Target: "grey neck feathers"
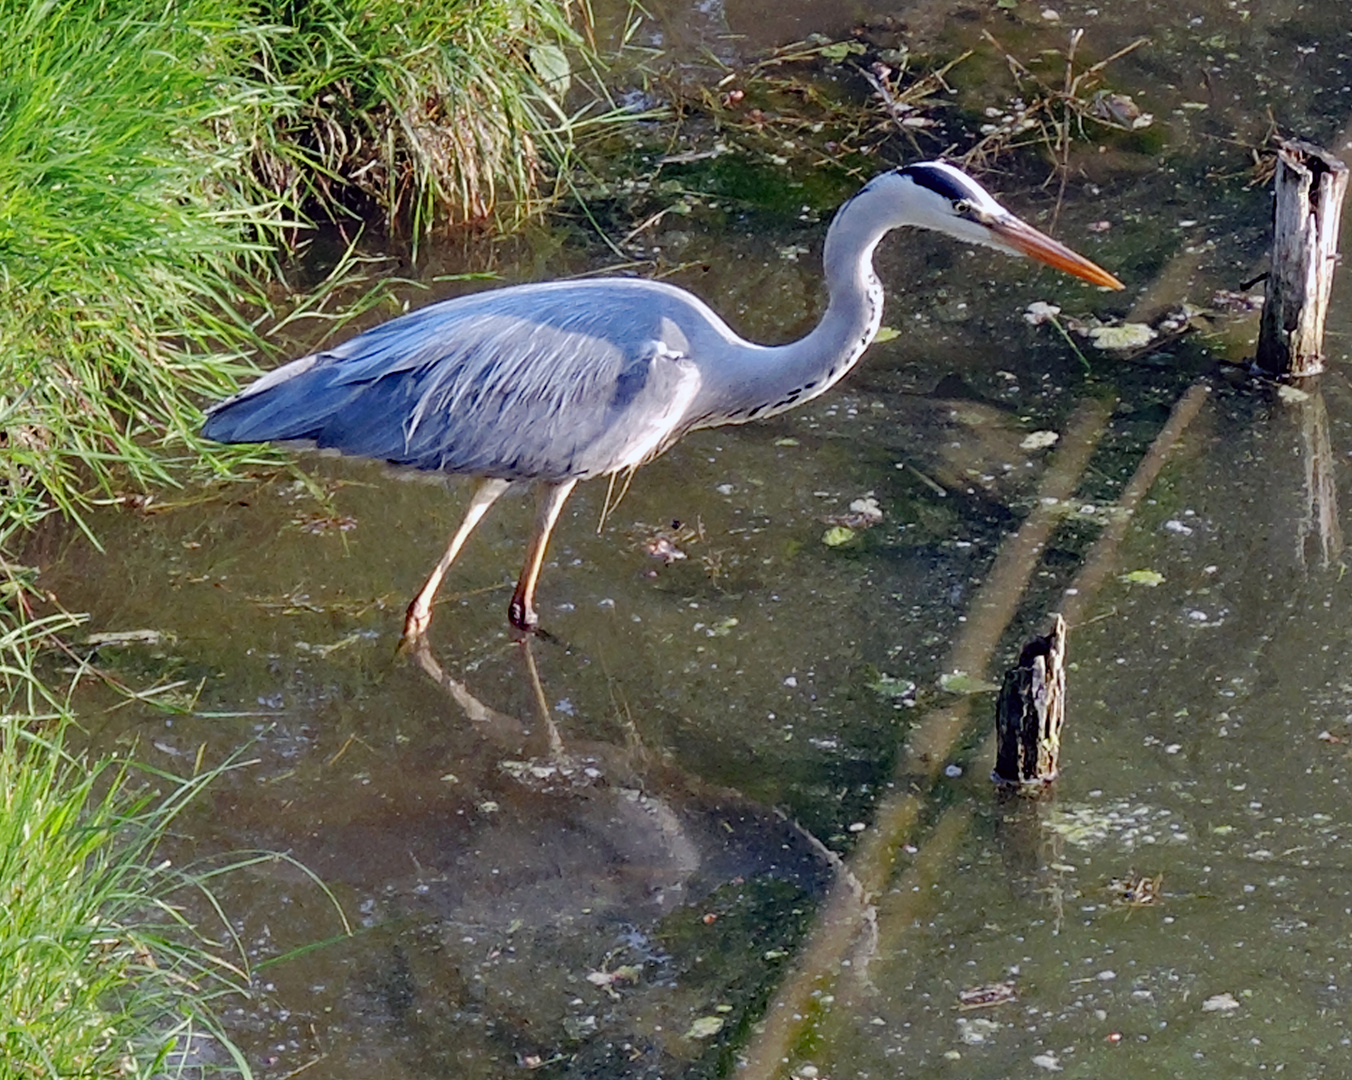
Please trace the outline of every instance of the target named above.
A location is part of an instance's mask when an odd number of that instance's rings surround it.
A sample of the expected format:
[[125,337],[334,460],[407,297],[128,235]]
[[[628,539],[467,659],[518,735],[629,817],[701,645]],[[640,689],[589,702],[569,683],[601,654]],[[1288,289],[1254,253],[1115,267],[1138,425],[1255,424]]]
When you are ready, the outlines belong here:
[[809,400],[826,391],[855,365],[879,329],[883,306],[883,289],[872,268],[873,252],[880,240],[896,224],[874,200],[881,201],[879,194],[866,189],[839,209],[828,231],[823,253],[824,273],[829,302],[821,322],[803,338],[783,346],[762,346],[745,343],[713,372],[708,370],[711,409],[701,416],[699,399],[695,403],[696,427],[745,422],[779,413]]

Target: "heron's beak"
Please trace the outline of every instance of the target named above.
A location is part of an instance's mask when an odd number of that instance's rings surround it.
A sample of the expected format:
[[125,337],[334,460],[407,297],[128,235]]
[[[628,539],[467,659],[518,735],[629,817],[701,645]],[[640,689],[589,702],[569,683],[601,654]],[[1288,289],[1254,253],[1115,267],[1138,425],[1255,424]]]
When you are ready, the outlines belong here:
[[986,224],[997,242],[1020,253],[1095,284],[1120,291],[1126,287],[1112,274],[1053,239],[1015,217],[1011,216]]

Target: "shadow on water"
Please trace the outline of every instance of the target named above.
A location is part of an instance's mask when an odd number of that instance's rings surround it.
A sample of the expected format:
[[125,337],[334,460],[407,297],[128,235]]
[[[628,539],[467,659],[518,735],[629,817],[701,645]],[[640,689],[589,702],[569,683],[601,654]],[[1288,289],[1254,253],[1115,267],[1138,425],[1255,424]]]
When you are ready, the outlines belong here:
[[[98,645],[94,662],[130,687],[155,687],[161,709],[85,679],[75,697],[92,742],[183,770],[250,745],[255,764],[225,776],[175,841],[179,860],[257,847],[289,852],[328,883],[357,928],[344,938],[330,904],[298,871],[262,864],[222,884],[223,902],[259,969],[260,996],[227,1016],[262,1077],[696,1076],[777,1074],[784,1058],[796,1076],[967,1075],[1171,1076],[1209,1067],[1217,1076],[1303,1066],[1303,1074],[1340,1075],[1352,1041],[1352,885],[1349,881],[1352,596],[1340,522],[1350,497],[1352,283],[1339,281],[1330,331],[1332,369],[1318,385],[1278,392],[1217,364],[1225,338],[1187,337],[1129,363],[1089,352],[1089,372],[1055,335],[1018,317],[1031,300],[1054,300],[1074,315],[1124,313],[1087,288],[989,256],[907,236],[878,254],[896,338],[880,344],[833,394],[767,423],[694,435],[644,470],[598,534],[605,486],[584,485],[557,531],[538,599],[550,640],[513,641],[504,614],[531,507],[505,499],[476,534],[444,589],[425,653],[394,658],[402,611],[456,520],[463,492],[391,480],[377,465],[312,458],[305,481],[283,473],[95,517],[102,553],[77,535],[44,534],[30,555],[45,585],[100,632],[155,631]],[[1131,55],[1131,70],[1164,101],[1190,100],[1192,86],[1149,65],[1201,63],[1208,110],[1154,107],[1180,147],[1195,130],[1311,94],[1302,117],[1326,140],[1348,121],[1348,20],[1340,3],[1260,12],[1212,2],[1185,16],[1169,5],[1060,6],[1062,18],[1126,39],[1143,19],[1162,44]],[[1154,284],[1136,306],[1198,301],[1248,275],[1261,256],[1264,195],[1218,179],[1183,152],[1100,195],[1072,189],[1061,220],[1071,243]],[[1070,616],[1070,705],[1056,798],[1038,805],[1000,805],[986,781],[988,696],[944,693],[938,679],[953,668],[992,678],[1053,610]],[[814,255],[795,257],[822,229],[737,229],[686,231],[689,284],[749,336],[781,341],[803,330],[820,308]],[[934,37],[973,35],[992,12],[952,4],[903,6]],[[756,4],[701,5],[684,29],[699,37],[769,25]],[[544,237],[506,277],[553,277],[563,255]],[[834,545],[827,532],[871,499],[883,520]],[[1065,31],[1028,18],[997,32],[1050,40]],[[797,29],[821,4],[776,7]],[[266,960],[318,940],[326,944],[270,967]]]

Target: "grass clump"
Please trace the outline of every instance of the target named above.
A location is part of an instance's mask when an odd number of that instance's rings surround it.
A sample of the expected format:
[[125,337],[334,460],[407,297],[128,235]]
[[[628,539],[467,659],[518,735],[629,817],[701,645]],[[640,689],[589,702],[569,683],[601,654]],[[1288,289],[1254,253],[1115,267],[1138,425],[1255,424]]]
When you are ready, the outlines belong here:
[[261,40],[255,75],[263,85],[285,88],[292,99],[286,109],[259,111],[257,129],[251,132],[256,173],[279,199],[325,217],[358,216],[406,226],[417,239],[439,221],[462,222],[484,219],[503,206],[517,217],[536,203],[541,179],[565,163],[581,115],[568,115],[562,104],[576,77],[564,47],[585,59],[590,54],[569,21],[569,0],[442,0],[433,4],[390,0],[259,0],[259,17],[278,29]]
[[211,139],[212,122],[257,107],[259,92],[237,77],[238,58],[254,41],[236,8],[209,0],[179,0],[169,9],[145,0],[0,0],[0,451],[0,491],[5,519],[29,525],[54,507],[74,513],[85,490],[170,482],[169,454],[205,451],[195,433],[200,417],[194,398],[219,396],[234,385],[259,341],[243,312],[259,300],[269,254],[260,241],[279,219],[279,207],[246,198],[237,179],[245,163],[243,149],[220,146]]
[[0,717],[0,945],[0,1080],[40,1080],[71,1077],[171,1077],[199,1067],[248,1077],[248,1064],[213,1022],[212,998],[244,989],[248,976],[188,928],[175,894],[203,885],[157,858],[157,846],[167,827],[215,774],[209,771],[185,780],[165,774],[135,774],[123,763],[107,760],[92,765],[66,752],[60,721],[46,738],[36,735],[13,716]]
[[54,507],[74,515],[86,493],[173,483],[176,465],[219,453],[198,438],[199,403],[231,392],[265,343],[255,326],[266,317],[278,241],[299,236],[306,217],[358,212],[383,225],[407,223],[420,235],[435,223],[483,217],[501,198],[526,206],[544,169],[542,154],[565,155],[573,123],[559,104],[570,76],[562,45],[576,44],[564,0],[174,0],[0,0],[0,494],[4,518],[30,525]]

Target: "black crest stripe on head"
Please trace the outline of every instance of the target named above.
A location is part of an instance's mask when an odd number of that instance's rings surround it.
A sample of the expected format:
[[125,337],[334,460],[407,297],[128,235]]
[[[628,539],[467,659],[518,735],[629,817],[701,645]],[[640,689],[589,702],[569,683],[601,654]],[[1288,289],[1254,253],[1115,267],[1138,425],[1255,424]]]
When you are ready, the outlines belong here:
[[948,170],[931,163],[921,163],[908,166],[898,170],[899,175],[908,176],[916,183],[953,202],[969,199],[973,193],[962,183],[961,177]]

